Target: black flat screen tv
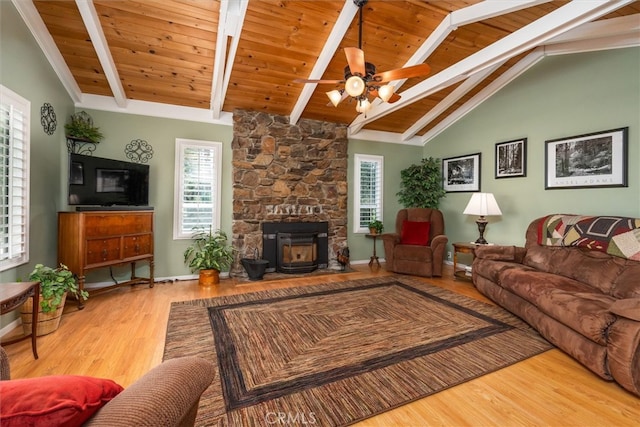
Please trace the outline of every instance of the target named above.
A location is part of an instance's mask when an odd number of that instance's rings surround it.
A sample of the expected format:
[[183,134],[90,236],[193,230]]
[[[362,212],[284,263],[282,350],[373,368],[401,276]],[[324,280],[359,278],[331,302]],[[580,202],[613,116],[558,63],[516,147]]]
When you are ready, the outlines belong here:
[[69,205],[110,206],[147,206],[149,201],[149,165],[71,153],[69,157],[69,172],[68,201]]

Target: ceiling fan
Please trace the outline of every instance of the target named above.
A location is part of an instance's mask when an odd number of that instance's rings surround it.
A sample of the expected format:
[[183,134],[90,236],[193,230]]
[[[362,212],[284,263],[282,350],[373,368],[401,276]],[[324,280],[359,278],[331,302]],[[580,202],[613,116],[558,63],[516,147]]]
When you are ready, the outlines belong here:
[[430,65],[422,64],[377,73],[375,65],[365,61],[362,46],[362,9],[368,0],[353,0],[355,5],[359,8],[359,47],[346,47],[344,50],[348,65],[344,68],[344,79],[338,80],[331,80],[295,79],[294,82],[299,83],[334,84],[344,84],[344,88],[326,92],[332,104],[337,107],[339,103],[350,96],[357,101],[356,112],[365,113],[372,107],[368,96],[379,97],[382,101],[392,103],[397,101],[402,97],[395,93],[395,87],[386,83],[396,80],[428,75],[430,71]]

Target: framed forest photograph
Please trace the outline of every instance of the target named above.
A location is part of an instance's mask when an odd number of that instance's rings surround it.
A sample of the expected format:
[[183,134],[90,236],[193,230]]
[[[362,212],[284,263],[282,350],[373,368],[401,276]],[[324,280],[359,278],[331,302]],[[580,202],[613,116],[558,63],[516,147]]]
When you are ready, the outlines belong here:
[[481,161],[481,153],[477,153],[468,155],[443,159],[442,164],[444,190],[447,192],[476,192],[480,191]]
[[628,137],[628,127],[559,139],[545,141],[545,168],[546,176],[545,189],[582,188],[609,187],[627,187],[627,169],[628,157],[627,153]]
[[495,146],[495,178],[526,177],[526,150],[527,138],[523,138],[521,139],[498,143]]

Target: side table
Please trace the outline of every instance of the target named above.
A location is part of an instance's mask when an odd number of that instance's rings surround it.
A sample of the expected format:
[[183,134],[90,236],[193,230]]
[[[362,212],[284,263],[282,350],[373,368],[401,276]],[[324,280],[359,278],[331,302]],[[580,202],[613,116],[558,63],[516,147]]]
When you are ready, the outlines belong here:
[[32,328],[31,335],[27,334],[2,343],[3,346],[17,342],[27,338],[31,336],[34,359],[38,359],[36,338],[37,336],[37,323],[39,308],[40,282],[15,282],[13,283],[4,283],[0,284],[0,314],[4,315],[21,307],[24,302],[29,298],[33,298]]
[[379,235],[380,234],[366,234],[366,237],[372,238],[373,240],[373,253],[371,257],[370,256],[369,266],[370,266],[375,262],[376,262],[378,267],[380,267],[380,263],[378,257],[376,253],[376,240]]
[[453,256],[453,261],[454,279],[461,279],[469,281],[473,281],[471,277],[467,275],[467,271],[463,268],[458,268],[458,254],[461,253],[466,254],[470,254],[472,258],[472,262],[475,257],[475,249],[477,245],[472,243],[457,242],[453,244],[454,251]]

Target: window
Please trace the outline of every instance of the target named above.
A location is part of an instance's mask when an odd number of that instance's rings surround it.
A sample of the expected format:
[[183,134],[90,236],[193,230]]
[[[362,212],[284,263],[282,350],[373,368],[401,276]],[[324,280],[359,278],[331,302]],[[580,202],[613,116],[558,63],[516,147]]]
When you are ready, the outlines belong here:
[[383,194],[382,190],[383,184],[383,156],[355,154],[355,205],[354,210],[355,216],[354,220],[355,228],[355,232],[368,232],[368,223],[375,219],[382,221],[383,203]]
[[0,84],[0,259],[0,271],[6,270],[28,262],[29,258],[28,248],[29,234],[29,192],[30,102]]
[[222,144],[217,142],[180,139],[176,139],[176,169],[175,184],[176,198],[174,216],[174,239],[183,239],[190,238],[195,227],[211,225],[214,231],[220,228],[220,193]]

